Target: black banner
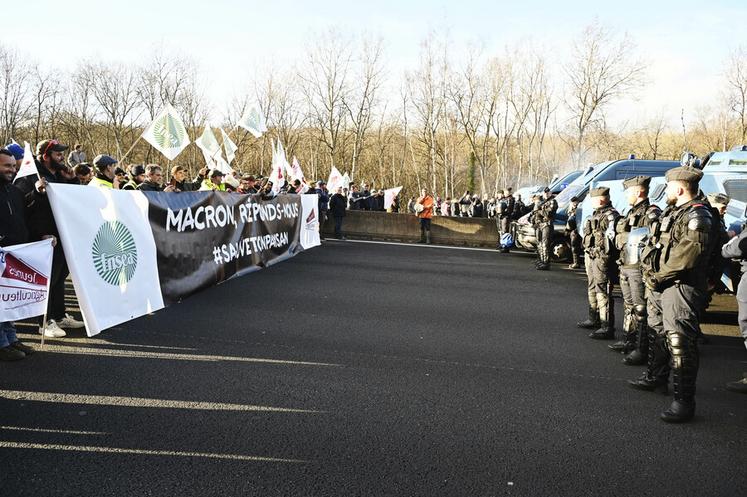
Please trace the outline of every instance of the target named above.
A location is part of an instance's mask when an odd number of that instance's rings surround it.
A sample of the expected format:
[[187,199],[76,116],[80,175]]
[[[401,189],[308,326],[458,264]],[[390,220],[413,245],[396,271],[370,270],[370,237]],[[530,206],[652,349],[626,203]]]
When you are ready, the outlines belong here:
[[270,200],[262,200],[260,195],[243,195],[221,192],[183,192],[178,194],[158,192],[143,192],[149,202],[149,219],[156,245],[159,277],[164,303],[168,305],[216,284],[289,258],[303,250],[301,243],[301,230],[304,223],[301,195],[282,195]]

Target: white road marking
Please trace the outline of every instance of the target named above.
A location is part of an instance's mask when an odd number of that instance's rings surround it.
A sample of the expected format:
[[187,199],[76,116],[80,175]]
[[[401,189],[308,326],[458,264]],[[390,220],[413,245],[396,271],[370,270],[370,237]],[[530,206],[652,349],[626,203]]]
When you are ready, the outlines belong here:
[[237,404],[190,401],[180,401],[176,400],[115,396],[107,396],[43,392],[0,390],[0,396],[8,399],[56,403],[132,407],[201,410],[228,411],[272,412],[318,414],[324,411]]
[[206,453],[196,452],[118,448],[114,447],[84,446],[49,444],[27,443],[4,441],[0,441],[0,448],[19,449],[50,450],[101,453],[126,454],[162,456],[203,458],[246,461],[288,463],[298,464],[309,462],[304,460],[277,458],[258,456],[252,456],[237,454]]

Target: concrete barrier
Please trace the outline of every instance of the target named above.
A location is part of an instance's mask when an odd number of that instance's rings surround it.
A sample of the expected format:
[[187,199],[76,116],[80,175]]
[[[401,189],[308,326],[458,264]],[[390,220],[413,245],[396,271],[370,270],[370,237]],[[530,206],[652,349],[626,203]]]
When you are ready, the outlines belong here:
[[[420,240],[420,226],[419,219],[413,214],[360,211],[348,211],[343,221],[342,229],[344,236],[353,239],[375,240],[405,242],[416,242]],[[469,218],[433,216],[431,232],[433,243],[451,245],[477,247],[496,247],[499,237],[495,220],[484,218]],[[334,220],[330,217],[323,226],[322,234],[326,236],[334,236]]]

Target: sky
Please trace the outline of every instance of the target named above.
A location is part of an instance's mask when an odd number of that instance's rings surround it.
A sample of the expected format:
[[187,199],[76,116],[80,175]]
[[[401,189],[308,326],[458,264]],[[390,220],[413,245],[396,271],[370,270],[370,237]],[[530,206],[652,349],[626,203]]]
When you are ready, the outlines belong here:
[[[78,60],[90,58],[135,64],[157,46],[191,56],[202,68],[207,97],[216,108],[226,104],[234,93],[249,93],[248,81],[268,67],[286,68],[303,59],[306,48],[317,34],[331,27],[349,35],[369,34],[383,38],[390,82],[396,88],[403,71],[417,67],[421,42],[431,31],[446,32],[457,49],[473,42],[483,45],[487,54],[499,55],[509,46],[532,44],[545,52],[558,74],[569,56],[572,40],[595,19],[621,34],[627,33],[637,45],[637,54],[647,63],[647,86],[636,99],[617,102],[610,110],[611,120],[618,125],[640,123],[662,114],[672,122],[684,107],[688,116],[699,107],[714,104],[719,97],[730,51],[741,45],[747,47],[747,31],[743,27],[747,12],[747,0],[711,0],[707,2],[687,0],[632,0],[612,2],[579,0],[491,0],[379,0],[375,2],[266,0],[262,1],[182,0],[107,2],[84,0],[49,1],[25,0],[24,11],[33,12],[28,22],[18,15],[0,31],[0,43],[12,46],[37,61],[48,61],[59,68],[74,67]],[[44,12],[50,23],[42,22]]]

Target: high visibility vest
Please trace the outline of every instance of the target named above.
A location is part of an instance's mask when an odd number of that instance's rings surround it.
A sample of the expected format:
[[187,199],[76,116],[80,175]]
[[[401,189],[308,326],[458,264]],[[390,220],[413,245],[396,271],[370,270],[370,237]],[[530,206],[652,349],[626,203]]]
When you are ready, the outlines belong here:
[[109,189],[113,188],[113,184],[111,181],[107,181],[97,177],[93,177],[89,183],[89,186],[92,186],[102,188],[109,188]]

